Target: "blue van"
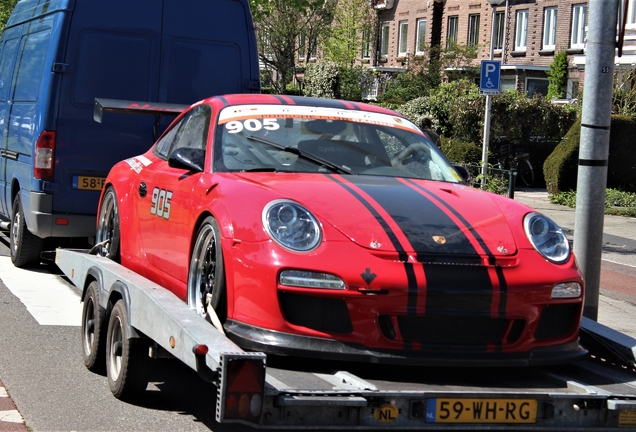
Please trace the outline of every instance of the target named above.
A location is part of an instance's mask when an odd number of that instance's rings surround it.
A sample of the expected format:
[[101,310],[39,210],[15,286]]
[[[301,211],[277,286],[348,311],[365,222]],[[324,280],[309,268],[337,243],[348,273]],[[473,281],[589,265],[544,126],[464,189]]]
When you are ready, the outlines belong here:
[[118,161],[144,152],[152,145],[157,126],[152,116],[111,116],[105,125],[93,121],[93,109],[96,98],[142,101],[188,105],[209,96],[226,93],[260,92],[258,57],[253,23],[247,0],[19,0],[0,39],[0,227],[10,230],[11,259],[16,266],[26,266],[38,262],[46,238],[92,238],[95,234],[96,210],[103,181],[112,165]]

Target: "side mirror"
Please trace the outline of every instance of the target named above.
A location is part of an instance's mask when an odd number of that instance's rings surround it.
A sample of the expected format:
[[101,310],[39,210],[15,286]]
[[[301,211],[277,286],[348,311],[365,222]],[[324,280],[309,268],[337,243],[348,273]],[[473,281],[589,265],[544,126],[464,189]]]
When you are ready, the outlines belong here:
[[201,149],[198,149],[182,147],[175,150],[170,154],[168,161],[168,165],[173,168],[184,169],[194,173],[204,171],[205,157],[205,150]]
[[467,183],[470,179],[470,174],[468,170],[465,167],[457,165],[453,165],[453,167],[463,180],[463,181]]

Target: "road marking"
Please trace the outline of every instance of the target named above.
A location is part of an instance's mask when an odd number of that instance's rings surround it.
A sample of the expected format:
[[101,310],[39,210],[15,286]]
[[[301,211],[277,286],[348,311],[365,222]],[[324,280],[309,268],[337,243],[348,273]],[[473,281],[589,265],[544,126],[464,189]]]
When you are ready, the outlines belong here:
[[636,268],[636,265],[633,265],[619,262],[603,258],[602,257],[602,261],[604,261],[608,262],[625,266],[630,267]]
[[42,270],[28,270],[15,267],[9,257],[0,257],[0,278],[11,292],[25,305],[27,309],[40,325],[80,326],[82,310],[79,298],[79,294],[60,281],[57,276]]
[[0,411],[0,421],[4,422],[19,423],[24,423],[24,420],[20,413],[16,410],[10,410],[8,411]]
[[8,394],[5,388],[4,387],[0,387],[0,398],[7,398],[8,396]]

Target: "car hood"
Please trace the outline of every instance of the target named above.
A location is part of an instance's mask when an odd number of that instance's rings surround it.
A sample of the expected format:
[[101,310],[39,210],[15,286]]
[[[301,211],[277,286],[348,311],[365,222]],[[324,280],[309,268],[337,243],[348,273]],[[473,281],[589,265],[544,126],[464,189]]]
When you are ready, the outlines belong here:
[[344,176],[327,174],[253,173],[237,174],[237,176],[271,190],[303,205],[318,217],[322,223],[329,223],[353,241],[365,248],[382,252],[393,252],[428,256],[449,255],[473,256],[480,255],[505,256],[515,254],[517,247],[507,219],[490,194],[464,185],[435,181],[359,175]]

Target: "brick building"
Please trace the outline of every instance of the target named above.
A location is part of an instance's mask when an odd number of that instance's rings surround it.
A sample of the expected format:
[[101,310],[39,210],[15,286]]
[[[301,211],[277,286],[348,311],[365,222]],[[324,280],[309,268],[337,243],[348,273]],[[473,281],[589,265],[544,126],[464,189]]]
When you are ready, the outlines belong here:
[[[418,56],[425,55],[425,50],[432,46],[449,47],[453,42],[460,45],[473,44],[479,48],[478,58],[471,64],[464,67],[477,67],[480,60],[489,58],[494,7],[494,20],[495,30],[493,39],[494,58],[502,61],[501,89],[518,89],[528,94],[539,93],[546,94],[548,83],[547,72],[555,54],[563,49],[567,52],[569,61],[567,98],[577,97],[582,82],[585,63],[584,47],[588,14],[586,0],[502,0],[501,4],[493,7],[487,0],[371,0],[378,15],[378,37],[376,53],[369,65],[381,71],[405,70],[409,62]],[[625,55],[616,61],[618,66],[633,67],[636,62],[636,0],[628,0]]]

